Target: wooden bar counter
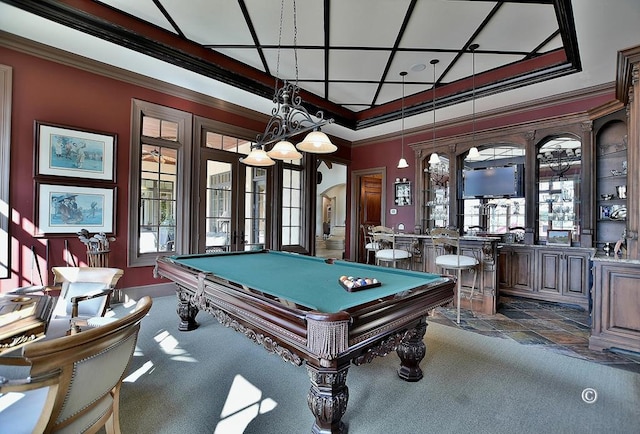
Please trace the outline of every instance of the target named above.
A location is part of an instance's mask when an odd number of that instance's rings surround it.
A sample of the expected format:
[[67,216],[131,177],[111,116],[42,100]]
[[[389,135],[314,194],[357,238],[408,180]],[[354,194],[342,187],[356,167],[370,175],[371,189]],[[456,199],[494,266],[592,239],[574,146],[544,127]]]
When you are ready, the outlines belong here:
[[[472,295],[473,274],[468,272],[462,272],[462,289],[461,308],[489,315],[495,315],[497,311],[498,291],[498,244],[502,239],[497,236],[461,236],[460,241],[461,254],[474,257],[479,260],[478,275],[474,290]],[[439,273],[435,266],[435,258],[436,254],[429,235],[407,233],[397,235],[398,243],[410,243],[413,247],[414,260],[413,265],[415,270],[433,273]]]

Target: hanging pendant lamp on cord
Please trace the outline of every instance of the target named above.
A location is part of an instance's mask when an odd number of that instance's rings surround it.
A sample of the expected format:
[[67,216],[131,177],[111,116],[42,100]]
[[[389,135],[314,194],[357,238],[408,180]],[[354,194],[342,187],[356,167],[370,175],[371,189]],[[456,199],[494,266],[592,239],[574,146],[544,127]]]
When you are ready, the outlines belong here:
[[473,87],[472,100],[472,143],[474,146],[471,147],[467,156],[468,159],[476,159],[480,157],[480,154],[477,147],[475,146],[475,50],[480,46],[477,44],[473,44],[469,46],[469,49],[472,53],[472,83]]
[[[300,151],[309,153],[324,154],[335,152],[337,148],[325,133],[320,131],[320,127],[333,122],[333,119],[325,119],[322,111],[317,112],[314,120],[302,104],[302,99],[298,94],[297,23],[296,18],[296,0],[293,0],[293,48],[295,63],[295,84],[284,81],[282,87],[278,88],[278,82],[284,10],[285,0],[281,0],[281,5],[275,90],[273,101],[276,105],[268,122],[263,134],[258,135],[255,143],[251,145],[251,150],[248,156],[240,159],[242,163],[253,166],[270,166],[276,164],[273,159],[284,160],[299,160],[303,156]],[[302,142],[295,146],[290,141],[293,136],[308,132],[308,133]],[[273,148],[266,153],[265,148],[273,143]]]
[[438,155],[435,151],[436,143],[435,145],[436,140],[435,135],[436,113],[436,95],[435,91],[436,85],[436,65],[440,61],[437,59],[433,59],[429,62],[433,65],[433,84],[432,88],[433,92],[433,120],[432,131],[433,147],[434,151],[431,155],[429,161],[429,165],[435,165],[440,164],[440,159]]
[[401,169],[409,167],[407,161],[404,157],[404,107],[405,85],[405,77],[407,74],[406,70],[399,73],[402,78],[402,96],[401,119],[401,158],[398,163],[397,168]]

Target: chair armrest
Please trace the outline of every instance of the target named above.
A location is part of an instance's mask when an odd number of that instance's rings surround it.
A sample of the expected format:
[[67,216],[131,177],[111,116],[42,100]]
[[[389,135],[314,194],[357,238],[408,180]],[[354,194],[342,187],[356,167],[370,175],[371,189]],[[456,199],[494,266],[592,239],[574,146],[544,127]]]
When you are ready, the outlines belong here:
[[0,376],[0,394],[3,394],[11,392],[21,392],[54,385],[58,383],[61,372],[60,368],[56,370],[29,377],[17,379],[10,379]]
[[[19,356],[0,356],[0,366],[4,365],[7,366],[30,366],[31,364],[28,360],[23,357]],[[1,375],[0,378],[2,378]]]
[[79,309],[78,304],[82,301],[88,300],[104,296],[109,296],[114,291],[110,287],[102,290],[96,290],[82,295],[71,297],[72,308],[71,317],[74,318],[78,316]]

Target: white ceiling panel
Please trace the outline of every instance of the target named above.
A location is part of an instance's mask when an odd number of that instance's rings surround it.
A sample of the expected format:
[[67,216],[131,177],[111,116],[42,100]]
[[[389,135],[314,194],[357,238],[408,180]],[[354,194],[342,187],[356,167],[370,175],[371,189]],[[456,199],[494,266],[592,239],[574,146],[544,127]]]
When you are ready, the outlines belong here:
[[[477,110],[490,110],[615,81],[617,51],[640,44],[640,0],[529,0],[525,1],[405,0],[296,0],[296,9],[299,86],[327,100],[316,104],[337,122],[327,128],[350,141],[385,133],[400,117],[397,101],[401,94],[399,71],[408,71],[405,95],[417,95],[414,102],[424,111],[407,119],[408,124],[422,125],[431,115],[432,58],[441,60],[436,67],[439,86],[460,81],[461,86],[444,86],[435,103],[454,100],[460,103],[438,107],[439,120],[469,114],[472,65],[468,44],[479,43],[475,65],[476,74],[483,74],[483,88],[476,89]],[[67,2],[53,14],[50,10],[59,6],[58,2],[12,2],[11,6],[0,0],[0,30],[223,99],[268,114],[273,103],[264,88],[275,81],[281,2],[273,0],[108,0],[100,2]],[[284,0],[279,77],[295,79],[296,67],[291,48],[294,44],[293,0]],[[201,44],[263,72],[260,80],[245,80],[233,64],[217,65],[214,56],[200,56]],[[558,49],[567,49],[566,75],[558,78],[543,54]],[[499,69],[514,63],[521,66],[536,64],[536,69],[511,78],[510,89],[500,89],[505,74]],[[131,33],[121,32],[122,21],[108,22],[115,9],[141,21]],[[398,50],[392,49],[406,18],[407,22]],[[541,48],[539,46],[558,29],[562,32]],[[156,40],[158,28],[168,31],[161,40]],[[420,72],[411,68],[416,64],[426,65]],[[378,110],[360,113],[373,105]],[[172,21],[185,36],[175,32]],[[329,57],[328,72],[325,66],[325,56]],[[535,58],[538,62],[518,63]],[[244,4],[249,19],[242,13]],[[79,10],[75,15],[68,8]]]
[[[558,23],[556,19],[553,5],[520,4],[506,3],[494,16],[490,25],[483,29],[478,36],[476,42],[485,50],[530,52],[558,30]],[[505,37],[505,35],[514,35],[518,34],[518,38]]]
[[[331,2],[330,44],[338,46],[347,47],[364,47],[371,46],[387,48],[392,48],[402,25],[410,0],[349,0],[349,1]],[[358,19],[365,10],[367,19]]]
[[[182,0],[162,0],[161,4],[187,38],[197,43],[205,45],[212,44],[233,44],[250,45],[254,43],[241,11],[236,2],[215,2],[208,0],[190,0],[186,2]],[[189,7],[185,7],[188,3]]]
[[338,80],[379,81],[384,71],[384,67],[388,59],[390,53],[387,51],[365,51],[343,50],[333,50],[330,55],[329,72],[333,80]]

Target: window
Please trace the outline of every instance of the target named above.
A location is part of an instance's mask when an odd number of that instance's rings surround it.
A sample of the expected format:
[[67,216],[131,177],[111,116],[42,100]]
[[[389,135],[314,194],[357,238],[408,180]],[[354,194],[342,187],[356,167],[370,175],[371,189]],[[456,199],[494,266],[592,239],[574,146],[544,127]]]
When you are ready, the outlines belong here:
[[244,229],[246,237],[244,246],[246,250],[260,249],[265,247],[267,224],[267,210],[266,206],[267,200],[267,169],[256,167],[246,167],[247,171],[245,193]]
[[[130,195],[129,256],[129,266],[153,265],[158,254],[177,253],[188,252],[190,227],[190,198],[191,126],[191,114],[140,101],[134,100],[132,130]],[[178,206],[179,197],[187,199]]]
[[175,245],[176,221],[175,217],[177,196],[176,191],[176,183],[177,177],[176,172],[177,150],[158,146],[143,145],[141,167],[140,210],[141,227],[140,236],[140,253],[159,252],[170,252],[175,251]]
[[302,231],[302,218],[303,214],[302,201],[302,186],[301,167],[288,166],[283,169],[282,204],[282,245],[303,245],[301,237]]

